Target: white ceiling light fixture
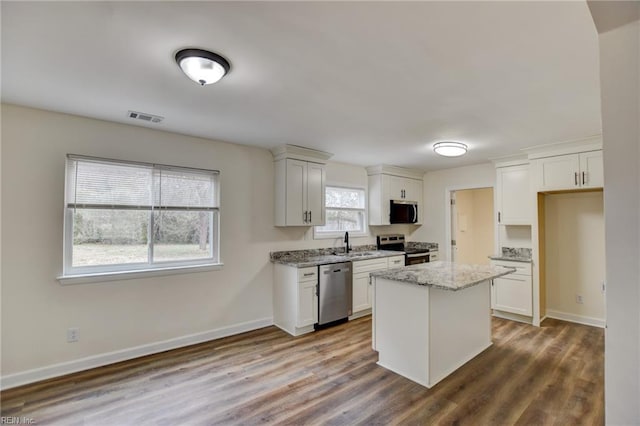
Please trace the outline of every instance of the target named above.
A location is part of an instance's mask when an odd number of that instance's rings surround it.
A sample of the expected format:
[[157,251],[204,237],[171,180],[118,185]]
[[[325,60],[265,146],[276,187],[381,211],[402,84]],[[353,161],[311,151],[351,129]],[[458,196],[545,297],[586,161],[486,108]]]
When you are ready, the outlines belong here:
[[442,156],[449,157],[457,157],[466,154],[468,148],[466,144],[460,142],[448,141],[444,141],[442,142],[438,142],[433,145],[433,148],[436,153]]
[[175,56],[175,60],[184,73],[192,80],[202,86],[215,83],[227,74],[230,69],[230,64],[225,58],[215,53],[200,49],[189,48],[178,51]]

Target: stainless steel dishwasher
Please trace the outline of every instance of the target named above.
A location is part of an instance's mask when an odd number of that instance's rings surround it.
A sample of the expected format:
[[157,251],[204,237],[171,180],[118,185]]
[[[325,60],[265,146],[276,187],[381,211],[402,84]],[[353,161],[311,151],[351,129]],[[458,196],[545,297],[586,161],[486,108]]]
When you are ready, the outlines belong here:
[[352,314],[352,267],[351,262],[344,262],[319,266],[319,275],[318,298],[319,307],[318,312],[318,326],[322,326],[342,320],[347,320],[348,316]]

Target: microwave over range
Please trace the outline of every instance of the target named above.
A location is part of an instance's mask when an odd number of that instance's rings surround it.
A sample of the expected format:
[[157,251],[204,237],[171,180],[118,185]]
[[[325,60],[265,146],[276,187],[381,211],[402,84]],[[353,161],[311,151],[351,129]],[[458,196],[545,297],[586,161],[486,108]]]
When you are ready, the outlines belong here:
[[390,223],[393,224],[405,223],[409,223],[409,224],[418,222],[418,204],[416,201],[398,200],[390,200]]

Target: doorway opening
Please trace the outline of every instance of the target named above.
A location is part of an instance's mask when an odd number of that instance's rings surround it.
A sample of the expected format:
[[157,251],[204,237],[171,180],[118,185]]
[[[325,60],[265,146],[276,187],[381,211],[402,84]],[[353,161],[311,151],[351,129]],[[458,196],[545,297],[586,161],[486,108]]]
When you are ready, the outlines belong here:
[[540,299],[539,308],[541,321],[546,317],[600,327],[604,327],[606,320],[604,280],[605,276],[604,229],[604,206],[602,190],[570,191],[538,194],[538,227]]
[[492,187],[454,190],[450,191],[450,256],[451,261],[459,263],[474,264],[489,264],[489,256],[493,254],[495,233],[494,228],[494,192]]

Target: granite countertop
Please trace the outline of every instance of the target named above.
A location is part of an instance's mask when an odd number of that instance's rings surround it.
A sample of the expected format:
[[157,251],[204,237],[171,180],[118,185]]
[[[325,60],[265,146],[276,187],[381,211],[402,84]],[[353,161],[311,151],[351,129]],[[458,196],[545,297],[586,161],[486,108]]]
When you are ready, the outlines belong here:
[[376,250],[375,248],[371,250],[361,250],[353,251],[348,254],[341,253],[333,254],[333,251],[327,251],[326,249],[308,250],[301,250],[285,252],[275,252],[271,253],[271,262],[301,268],[328,264],[381,258],[400,255],[404,255],[404,252],[398,251]]
[[462,264],[444,261],[436,261],[434,262],[412,265],[401,268],[397,268],[385,271],[372,272],[370,276],[431,287],[439,289],[455,291],[463,289],[480,283],[487,280],[495,278],[515,272],[514,268],[499,267],[495,266]]
[[490,256],[488,257],[492,260],[512,261],[517,262],[531,263],[532,262],[531,258],[523,257],[509,256],[495,255],[494,256]]
[[532,252],[530,248],[520,248],[502,247],[502,253],[497,255],[489,256],[490,260],[498,260],[511,261],[531,263]]

